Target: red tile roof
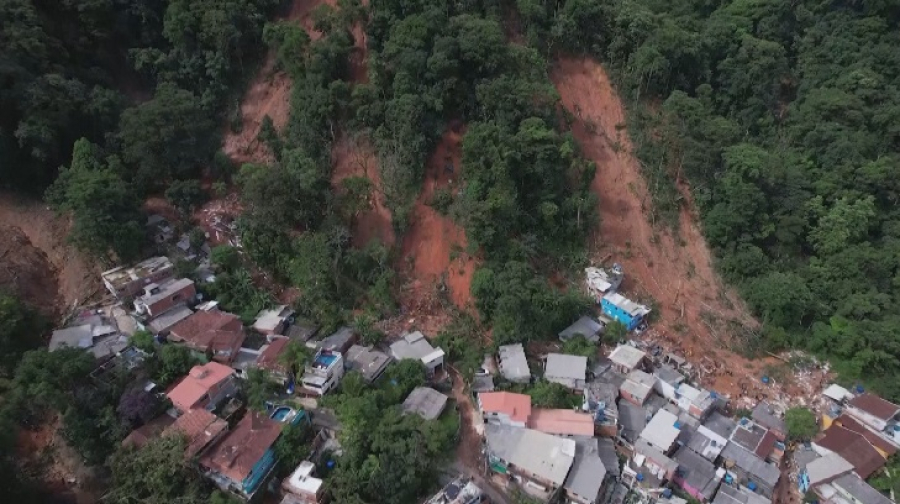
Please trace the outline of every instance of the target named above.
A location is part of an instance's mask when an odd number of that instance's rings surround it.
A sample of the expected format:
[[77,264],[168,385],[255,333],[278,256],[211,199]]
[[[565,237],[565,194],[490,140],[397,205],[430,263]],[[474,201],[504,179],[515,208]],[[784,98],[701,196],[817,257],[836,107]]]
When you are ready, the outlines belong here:
[[578,412],[568,409],[534,409],[527,425],[532,429],[549,434],[556,435],[578,435],[592,437],[594,434],[594,423],[593,418],[590,414]]
[[260,354],[257,359],[257,367],[276,372],[285,372],[287,367],[280,363],[280,357],[286,348],[290,340],[287,338],[274,338]]
[[199,405],[204,396],[221,383],[230,378],[234,371],[227,366],[213,361],[203,365],[194,366],[186,377],[167,393],[167,397],[171,400],[174,406],[182,411],[187,411]]
[[182,434],[188,438],[188,445],[185,454],[186,458],[192,458],[228,428],[227,422],[204,409],[193,409],[180,416],[170,427],[166,429],[165,434]]
[[508,415],[511,420],[518,422],[527,422],[531,414],[531,397],[527,395],[507,392],[486,392],[478,395],[480,404],[483,412],[490,413],[502,413]]
[[853,407],[866,412],[880,419],[885,421],[889,420],[900,411],[900,406],[892,403],[876,395],[866,393],[858,396],[850,400],[848,404]]
[[894,454],[899,450],[895,446],[848,415],[842,413],[834,422],[842,427],[862,435],[875,447],[883,451],[889,456]]
[[856,473],[861,477],[865,479],[883,466],[886,461],[876,449],[861,435],[843,427],[834,424],[824,432],[824,435],[815,443],[820,446],[838,454],[853,465]]
[[277,440],[281,432],[283,424],[270,418],[259,412],[251,411],[246,414],[231,432],[226,435],[200,458],[200,465],[212,471],[220,473],[233,481],[240,482],[246,478],[255,464],[262,458],[265,453]]
[[182,320],[172,327],[169,338],[175,341],[180,341],[197,350],[204,352],[212,352],[214,361],[231,362],[236,355],[245,337],[243,326],[241,321],[236,315],[225,312],[215,310],[213,311],[199,311]]
[[764,459],[771,455],[778,437],[771,431],[767,430],[765,434],[760,441],[760,442],[755,451],[756,455]]

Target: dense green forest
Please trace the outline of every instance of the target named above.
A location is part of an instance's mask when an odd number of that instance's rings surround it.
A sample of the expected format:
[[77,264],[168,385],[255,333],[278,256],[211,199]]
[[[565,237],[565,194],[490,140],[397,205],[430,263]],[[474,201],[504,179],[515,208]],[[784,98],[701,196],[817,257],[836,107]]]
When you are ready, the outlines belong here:
[[[261,269],[300,291],[299,311],[327,328],[352,320],[369,341],[381,338],[370,322],[397,312],[397,251],[377,241],[355,248],[351,230],[374,190],[382,191],[399,235],[408,229],[428,157],[450,123],[464,125],[459,185],[430,204],[464,226],[471,254],[483,258],[471,284],[479,321],[464,315],[441,335],[453,360],[472,369],[481,353],[470,337],[490,325],[495,343],[547,338],[585,309],[587,300],[551,285],[545,273],[584,266],[584,240],[599,218],[589,185],[595,168],[581,154],[547,73],[558,55],[593,56],[612,73],[630,111],[629,129],[654,196],[653,221],[672,226],[685,200],[675,183],[687,182],[722,276],[736,287],[764,324],[758,335],[741,342],[747,352],[798,347],[828,358],[848,383],[859,380],[900,401],[900,32],[900,3],[887,0],[687,0],[523,0],[511,1],[383,0],[343,0],[315,11],[316,41],[297,25],[271,19],[289,3],[272,0],[10,0],[0,3],[0,187],[39,196],[74,219],[70,238],[79,248],[108,262],[128,261],[145,253],[142,200],[162,193],[185,214],[204,197],[197,181],[203,173],[238,188],[246,210],[238,222],[246,255],[224,247],[213,256],[221,280],[207,292],[246,318],[270,300],[254,283],[252,272]],[[30,335],[46,330],[47,322],[9,295],[0,296],[0,465],[18,473],[14,452],[16,427],[32,427],[49,413],[60,415],[63,437],[91,465],[110,460],[113,490],[133,489],[153,501],[188,488],[192,502],[207,499],[210,490],[180,471],[171,486],[147,488],[138,475],[180,450],[174,441],[153,446],[143,457],[117,449],[119,441],[150,407],[120,382],[99,390],[87,380],[92,364],[74,353],[37,351]],[[335,469],[335,493],[346,502],[379,502],[392,493],[411,503],[433,483],[435,458],[451,443],[449,433],[394,416],[400,393],[420,381],[416,370],[397,368],[398,388],[366,389],[351,377],[333,404],[349,428],[347,457]],[[288,125],[280,132],[266,120],[259,138],[273,153],[273,162],[234,167],[219,150],[221,129],[241,127],[237,98],[268,48],[293,81]],[[381,188],[359,176],[332,187],[331,146],[343,135],[371,138],[379,159]],[[167,349],[151,356],[149,371],[163,384],[184,373],[194,361],[186,353]],[[368,81],[353,82],[354,23],[364,23],[368,42]],[[2,491],[24,502],[40,498],[27,473],[4,481]],[[394,464],[394,443],[422,438],[427,447],[407,464]],[[537,389],[535,396],[554,398],[553,391]],[[385,410],[385,419],[365,414]]]

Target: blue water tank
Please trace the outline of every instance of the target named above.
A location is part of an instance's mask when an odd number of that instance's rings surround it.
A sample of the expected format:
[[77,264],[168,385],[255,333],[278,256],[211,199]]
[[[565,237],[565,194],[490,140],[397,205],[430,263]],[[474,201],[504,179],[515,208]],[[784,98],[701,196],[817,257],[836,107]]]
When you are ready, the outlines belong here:
[[751,491],[755,491],[757,489],[757,485],[754,482],[750,481],[747,486]]
[[767,384],[770,382],[770,378],[767,376],[763,376],[761,380],[762,380],[762,383]]
[[663,497],[667,499],[672,497],[672,490],[668,488],[665,488],[663,492]]
[[638,473],[636,476],[636,480],[639,482],[641,482],[645,479],[644,478],[642,473]]
[[333,460],[328,460],[326,464],[326,467],[329,469],[333,469],[335,465],[335,461]]
[[858,384],[856,387],[856,392],[860,394],[864,393],[864,388],[863,386]]

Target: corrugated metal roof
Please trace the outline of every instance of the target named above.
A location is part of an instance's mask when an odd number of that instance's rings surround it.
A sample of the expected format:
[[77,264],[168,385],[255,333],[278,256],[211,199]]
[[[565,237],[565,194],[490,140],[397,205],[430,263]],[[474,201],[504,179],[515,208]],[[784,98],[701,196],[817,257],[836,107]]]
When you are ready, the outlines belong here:
[[558,486],[563,485],[574,460],[576,444],[574,440],[562,438],[542,433],[534,430],[489,424],[484,427],[488,449],[492,455],[521,469],[553,483]]

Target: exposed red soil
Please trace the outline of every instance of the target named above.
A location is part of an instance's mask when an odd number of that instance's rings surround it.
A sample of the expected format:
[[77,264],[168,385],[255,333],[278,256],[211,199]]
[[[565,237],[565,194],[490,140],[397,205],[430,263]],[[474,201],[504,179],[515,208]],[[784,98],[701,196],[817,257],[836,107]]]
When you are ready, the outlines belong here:
[[[291,80],[285,72],[277,69],[274,54],[270,51],[257,75],[250,83],[241,103],[242,125],[240,132],[233,132],[228,128],[224,134],[223,151],[234,162],[240,164],[250,162],[262,163],[271,162],[273,158],[267,147],[257,139],[264,116],[269,116],[277,130],[281,131],[287,123],[290,110]],[[285,20],[296,22],[307,30],[312,40],[316,40],[323,35],[313,29],[312,13],[319,5],[326,4],[334,6],[337,0],[295,0]]]
[[352,231],[353,246],[362,247],[375,237],[389,247],[394,245],[395,239],[391,213],[384,205],[384,195],[381,189],[380,171],[377,156],[373,147],[369,141],[362,137],[350,137],[343,134],[333,145],[331,153],[333,169],[331,183],[339,191],[342,180],[355,176],[368,178],[373,183],[373,192],[369,200],[370,208],[356,215]]
[[[460,166],[462,132],[450,129],[443,134],[440,142],[429,160],[422,189],[415,203],[408,232],[404,236],[402,247],[402,258],[409,266],[408,271],[413,279],[412,286],[414,292],[425,291],[443,279],[452,301],[458,308],[467,308],[471,303],[470,284],[476,265],[475,260],[465,253],[467,241],[464,230],[449,217],[442,215],[429,205],[437,189],[447,187],[455,191],[457,186],[455,178]],[[446,163],[453,163],[454,174],[445,170]]]
[[725,363],[732,374],[710,373],[708,385],[721,392],[739,394],[737,383],[741,378],[758,382],[763,362],[748,360],[728,350],[734,336],[724,322],[732,321],[754,329],[757,325],[734,292],[723,285],[714,270],[712,255],[697,224],[697,217],[689,205],[683,206],[680,214],[678,235],[667,229],[655,228],[647,219],[651,199],[625,127],[626,117],[621,101],[601,66],[590,59],[561,58],[552,72],[552,79],[561,97],[563,106],[576,118],[571,128],[585,155],[598,165],[591,189],[599,196],[600,225],[593,239],[592,253],[596,262],[607,257],[623,265],[626,277],[623,290],[632,297],[655,300],[659,317],[652,330],[666,346],[677,348],[694,363],[707,356],[714,365]]
[[0,192],[0,269],[0,287],[7,287],[22,296],[24,300],[51,317],[62,315],[70,307],[77,303],[82,303],[104,292],[99,277],[102,268],[74,248],[67,240],[69,221],[64,217],[59,216],[40,201],[28,199],[6,192]]

